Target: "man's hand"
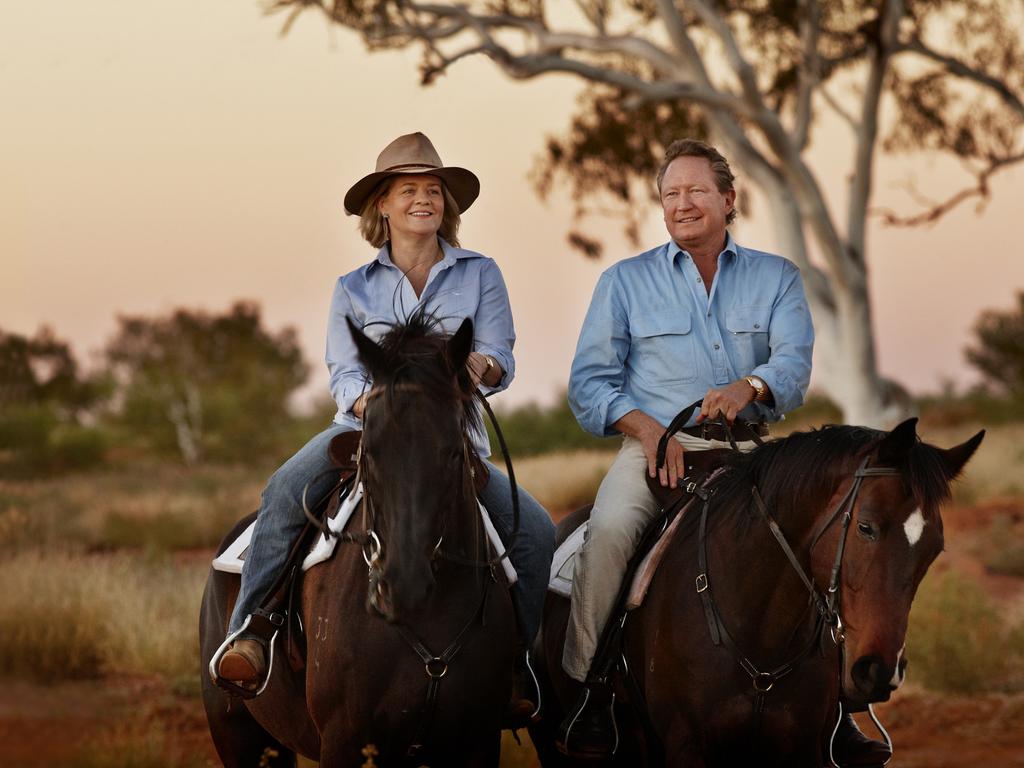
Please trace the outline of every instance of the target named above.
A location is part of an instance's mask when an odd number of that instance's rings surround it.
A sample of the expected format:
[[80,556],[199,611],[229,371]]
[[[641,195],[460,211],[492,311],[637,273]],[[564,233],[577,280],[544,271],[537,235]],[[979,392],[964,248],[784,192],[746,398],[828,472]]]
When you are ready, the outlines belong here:
[[755,399],[756,393],[749,383],[745,379],[737,381],[718,389],[710,389],[704,396],[701,411],[696,420],[698,424],[710,418],[724,417],[728,423],[732,424],[738,413]]
[[659,472],[656,468],[658,443],[665,430],[660,423],[647,414],[637,409],[629,412],[612,425],[615,429],[640,441],[647,459],[649,477],[655,477],[656,473],[662,486],[675,488],[685,475],[684,451],[680,443],[675,438],[668,440],[665,456],[665,464]]

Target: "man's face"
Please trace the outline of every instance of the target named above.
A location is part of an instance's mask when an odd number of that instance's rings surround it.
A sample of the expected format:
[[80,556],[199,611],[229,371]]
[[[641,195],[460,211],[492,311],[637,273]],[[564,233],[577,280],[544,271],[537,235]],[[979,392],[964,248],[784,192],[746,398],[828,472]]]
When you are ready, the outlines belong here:
[[735,190],[719,193],[709,160],[701,157],[683,156],[671,161],[662,180],[661,198],[666,226],[671,237],[679,246],[691,252],[719,248],[724,244],[726,228],[726,216],[734,208]]

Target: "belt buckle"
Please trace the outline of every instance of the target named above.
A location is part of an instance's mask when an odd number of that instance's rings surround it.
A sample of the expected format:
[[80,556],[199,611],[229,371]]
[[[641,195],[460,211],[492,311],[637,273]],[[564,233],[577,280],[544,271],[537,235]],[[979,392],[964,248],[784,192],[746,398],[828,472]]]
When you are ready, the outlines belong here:
[[710,426],[706,420],[700,424],[701,430],[701,438],[705,440],[712,440],[713,438],[709,436],[709,428]]

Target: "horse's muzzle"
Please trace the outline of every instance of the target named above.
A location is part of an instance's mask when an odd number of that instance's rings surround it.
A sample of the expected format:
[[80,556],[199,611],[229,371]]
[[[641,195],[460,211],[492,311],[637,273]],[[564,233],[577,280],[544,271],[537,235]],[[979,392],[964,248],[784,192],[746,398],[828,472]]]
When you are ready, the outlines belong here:
[[864,703],[887,701],[893,692],[902,684],[907,662],[905,658],[899,658],[895,666],[887,664],[880,656],[873,655],[860,657],[854,664],[851,671],[851,676],[857,691],[847,693],[848,697]]

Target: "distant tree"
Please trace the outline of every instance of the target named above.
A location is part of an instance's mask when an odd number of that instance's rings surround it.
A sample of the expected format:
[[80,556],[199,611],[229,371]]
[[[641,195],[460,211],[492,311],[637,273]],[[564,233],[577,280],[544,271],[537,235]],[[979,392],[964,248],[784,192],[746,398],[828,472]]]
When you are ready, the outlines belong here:
[[8,458],[0,462],[19,471],[41,471],[81,467],[101,460],[105,442],[102,434],[92,427],[83,425],[81,420],[110,393],[108,383],[102,375],[87,375],[82,373],[68,344],[56,337],[51,329],[43,327],[32,337],[0,331],[0,453],[6,452]]
[[[550,140],[535,173],[539,191],[546,194],[557,179],[568,179],[580,213],[618,211],[635,238],[642,215],[651,209],[654,173],[667,141],[685,135],[709,138],[723,147],[741,174],[764,193],[776,233],[777,249],[802,269],[817,330],[818,382],[851,422],[877,425],[898,418],[909,404],[898,388],[882,380],[877,369],[868,282],[867,221],[872,212],[890,225],[907,226],[931,223],[964,202],[988,200],[992,175],[1023,160],[1024,112],[1024,5],[1006,0],[690,0],[464,0],[460,2],[417,2],[409,0],[271,0],[269,8],[289,13],[285,29],[306,9],[316,9],[331,22],[356,30],[371,50],[421,48],[421,81],[427,85],[464,57],[485,56],[509,78],[525,80],[556,72],[579,77],[587,84],[566,134]],[[956,159],[967,173],[964,188],[941,200],[912,189],[919,209],[906,214],[872,209],[873,173],[879,152],[942,155]],[[848,139],[830,146],[828,166],[816,166],[809,152],[824,114],[831,112],[850,128]],[[834,157],[847,156],[845,210],[828,202],[825,188],[835,177]],[[598,256],[601,245],[577,230],[568,239],[583,252]]]
[[291,418],[287,408],[289,395],[306,381],[309,370],[301,354],[295,330],[289,327],[274,334],[263,328],[258,304],[239,301],[223,314],[180,309],[164,317],[119,317],[119,329],[106,348],[106,356],[120,388],[120,416],[123,423],[148,439],[156,448],[175,449],[187,464],[195,464],[207,456],[219,458],[243,458],[269,446]]
[[983,374],[986,381],[996,390],[1024,402],[1024,290],[1016,295],[1017,306],[1009,310],[987,310],[981,313],[973,328],[974,342],[965,352],[968,361]]

